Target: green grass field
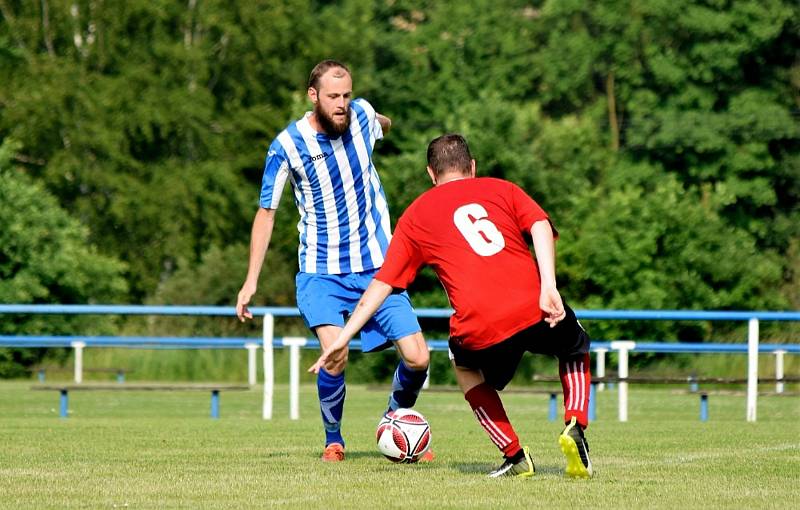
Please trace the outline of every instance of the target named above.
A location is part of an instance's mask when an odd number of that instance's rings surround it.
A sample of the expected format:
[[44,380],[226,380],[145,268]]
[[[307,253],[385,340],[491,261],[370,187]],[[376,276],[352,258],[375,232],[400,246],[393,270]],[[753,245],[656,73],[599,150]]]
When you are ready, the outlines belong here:
[[431,421],[436,462],[424,465],[392,465],[374,447],[374,431],[387,394],[352,384],[348,389],[344,427],[348,461],[333,465],[320,463],[322,436],[314,386],[302,387],[300,421],[288,420],[288,387],[277,386],[273,421],[261,420],[261,390],[221,393],[221,419],[210,420],[208,393],[133,392],[70,392],[70,418],[59,419],[57,391],[30,391],[31,382],[1,382],[0,395],[0,508],[371,508],[697,508],[800,508],[800,398],[785,396],[760,396],[757,423],[746,423],[744,396],[710,395],[708,422],[699,422],[699,397],[670,389],[632,389],[628,423],[616,421],[616,392],[606,390],[598,400],[598,419],[587,431],[596,477],[585,481],[563,479],[564,463],[556,441],[562,425],[548,421],[548,395],[505,392],[503,399],[524,444],[530,445],[538,471],[533,480],[487,479],[484,474],[502,460],[459,393],[430,391],[422,394],[417,407]]

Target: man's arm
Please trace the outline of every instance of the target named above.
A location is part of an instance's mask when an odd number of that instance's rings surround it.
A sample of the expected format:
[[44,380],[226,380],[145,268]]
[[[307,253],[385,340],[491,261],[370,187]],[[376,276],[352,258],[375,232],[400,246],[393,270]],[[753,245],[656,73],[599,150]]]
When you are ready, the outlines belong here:
[[359,301],[344,327],[339,334],[338,339],[324,350],[316,363],[309,368],[309,372],[318,373],[330,357],[337,358],[348,345],[353,336],[360,331],[392,292],[393,288],[386,283],[373,279]]
[[269,246],[274,225],[275,209],[259,208],[254,219],[251,231],[250,251],[247,276],[237,298],[236,313],[240,321],[244,322],[245,318],[252,319],[252,315],[247,306],[257,289],[258,278]]
[[541,280],[540,307],[545,314],[545,320],[552,328],[565,317],[565,313],[562,300],[556,286],[555,269],[555,250],[553,232],[549,220],[541,220],[534,223],[531,229],[532,238]]
[[392,123],[390,118],[381,114],[376,112],[377,119],[382,129],[384,136],[390,131]]

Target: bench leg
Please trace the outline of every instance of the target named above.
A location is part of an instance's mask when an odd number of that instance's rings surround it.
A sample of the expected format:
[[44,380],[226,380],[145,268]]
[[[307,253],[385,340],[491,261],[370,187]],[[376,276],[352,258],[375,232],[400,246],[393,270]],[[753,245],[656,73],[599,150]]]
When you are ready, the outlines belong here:
[[708,421],[708,396],[705,392],[700,395],[700,421],[704,422]]
[[588,413],[588,418],[590,422],[596,420],[596,413],[597,387],[597,383],[592,383],[590,386],[590,391]]
[[68,391],[65,389],[60,389],[60,418],[68,418]]
[[549,415],[548,417],[549,421],[556,421],[557,415],[557,400],[556,393],[551,393],[549,399]]
[[212,390],[211,395],[211,418],[215,419],[219,419],[219,390]]

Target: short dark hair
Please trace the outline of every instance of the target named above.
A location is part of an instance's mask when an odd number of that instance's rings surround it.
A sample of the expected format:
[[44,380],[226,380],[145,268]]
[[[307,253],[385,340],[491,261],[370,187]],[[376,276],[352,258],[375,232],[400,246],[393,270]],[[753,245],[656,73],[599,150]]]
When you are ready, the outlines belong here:
[[459,134],[446,134],[436,138],[430,142],[427,151],[427,158],[428,166],[433,170],[436,175],[440,175],[446,172],[455,170],[465,174],[470,174],[472,157],[467,142],[463,136]]
[[351,74],[349,68],[344,64],[338,61],[331,59],[327,59],[318,63],[312,70],[309,77],[308,84],[309,88],[319,89],[319,82],[321,77],[329,70],[333,68],[340,68],[347,72],[347,74]]

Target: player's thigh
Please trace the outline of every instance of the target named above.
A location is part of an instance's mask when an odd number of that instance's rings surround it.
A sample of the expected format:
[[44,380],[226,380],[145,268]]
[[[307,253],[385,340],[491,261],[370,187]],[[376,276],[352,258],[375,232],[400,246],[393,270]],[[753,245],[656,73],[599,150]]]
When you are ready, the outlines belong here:
[[[336,341],[342,328],[338,326],[328,325],[324,325],[314,328],[315,333],[320,342],[321,349],[324,349]],[[327,360],[324,367],[326,372],[334,376],[339,374],[345,369],[349,355],[349,348],[345,347],[345,349],[338,355]]]
[[588,353],[590,346],[590,337],[578,320],[573,310],[565,304],[565,317],[554,328],[545,322],[541,321],[524,332],[525,337],[524,342],[529,352],[553,355],[561,359],[565,359]]
[[364,352],[376,351],[387,347],[390,343],[419,333],[421,329],[407,293],[392,293],[384,302],[372,318],[365,325],[361,332],[362,348]]
[[296,277],[296,295],[298,308],[307,327],[314,332],[320,326],[329,325],[343,327],[345,314],[349,313],[360,295],[348,290],[342,278],[338,275],[324,275],[305,273],[298,273]]
[[320,342],[321,349],[324,349],[336,341],[340,332],[342,331],[342,327],[331,325],[325,325],[314,328],[314,332]]
[[466,395],[470,390],[479,385],[485,382],[482,371],[481,370],[472,368],[458,366],[455,361],[451,359],[451,364],[454,370],[456,380],[463,394]]
[[408,368],[412,370],[426,370],[429,364],[430,355],[428,347],[421,332],[417,332],[399,339],[394,342],[398,353]]
[[525,351],[519,344],[512,341],[513,337],[484,349],[473,351],[463,349],[451,342],[450,343],[451,360],[455,362],[456,366],[477,370],[481,372],[485,382],[497,390],[502,390],[511,380],[514,376],[521,359]]

